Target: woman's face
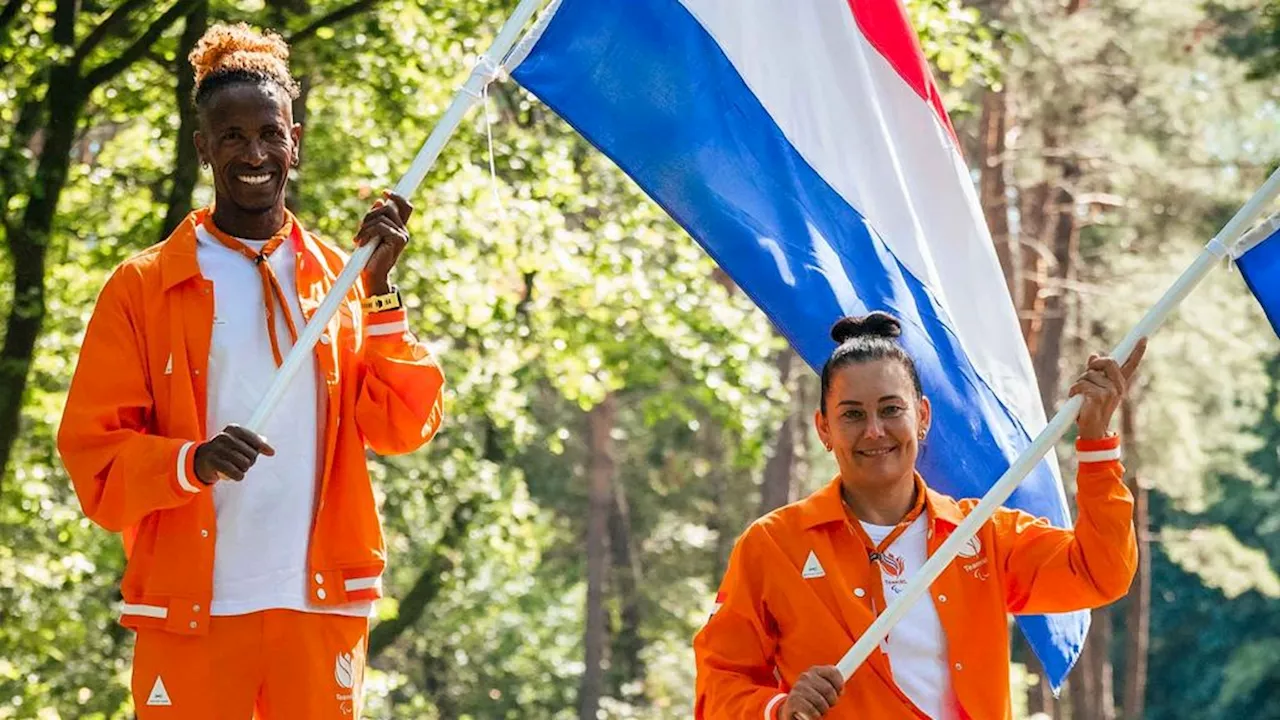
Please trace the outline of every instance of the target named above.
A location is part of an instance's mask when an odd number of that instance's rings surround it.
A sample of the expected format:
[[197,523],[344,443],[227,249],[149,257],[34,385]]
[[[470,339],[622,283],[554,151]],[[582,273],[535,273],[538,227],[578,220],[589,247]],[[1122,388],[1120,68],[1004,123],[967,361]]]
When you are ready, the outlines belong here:
[[201,128],[196,134],[195,140],[201,159],[212,168],[218,204],[246,213],[260,213],[283,207],[285,190],[290,169],[296,162],[302,126],[292,123],[291,106],[285,94],[272,86],[255,83],[237,83],[218,90],[208,101],[201,115]]
[[846,487],[886,487],[902,482],[912,482],[919,444],[929,425],[930,409],[927,398],[918,396],[907,368],[896,359],[884,359],[846,365],[834,372],[824,401],[825,415],[820,409],[815,415],[815,423],[822,441],[833,451]]

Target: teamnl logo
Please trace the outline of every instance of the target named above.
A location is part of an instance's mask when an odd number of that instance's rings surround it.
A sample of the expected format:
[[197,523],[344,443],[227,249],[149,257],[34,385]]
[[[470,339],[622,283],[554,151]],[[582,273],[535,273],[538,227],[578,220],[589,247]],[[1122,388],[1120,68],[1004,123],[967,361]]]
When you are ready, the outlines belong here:
[[976,536],[969,538],[956,555],[963,559],[977,559],[973,562],[965,563],[962,568],[973,575],[977,580],[984,581],[988,579],[989,573],[987,566],[989,561],[987,557],[982,554],[982,545]]
[[356,697],[359,691],[358,686],[363,675],[364,665],[364,642],[362,638],[350,652],[341,652],[336,655],[334,675],[336,683],[343,692],[339,692],[335,696],[343,716],[349,716],[355,714]]

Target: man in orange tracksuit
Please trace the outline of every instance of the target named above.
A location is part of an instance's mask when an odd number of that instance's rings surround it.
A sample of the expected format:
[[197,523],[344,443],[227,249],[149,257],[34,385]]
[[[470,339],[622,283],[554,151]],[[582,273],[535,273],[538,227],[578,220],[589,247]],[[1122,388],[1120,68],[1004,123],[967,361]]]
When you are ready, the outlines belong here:
[[278,37],[221,25],[211,28],[192,53],[201,123],[195,144],[214,177],[216,205],[191,213],[167,240],[120,265],[105,284],[88,326],[59,432],[59,448],[87,516],[108,530],[123,533],[129,559],[122,585],[121,622],[137,631],[132,688],[139,719],[358,718],[371,602],[381,596],[386,553],[364,453],[408,453],[428,441],[440,427],[443,375],[426,347],[414,337],[388,275],[407,242],[408,202],[389,194],[365,218],[356,242],[379,241],[359,288],[345,299],[260,435],[235,425],[250,416],[299,332],[312,317],[346,258],[305,230],[284,207],[285,180],[296,163],[301,127],[292,122],[290,101],[297,91],[286,65],[287,48]]

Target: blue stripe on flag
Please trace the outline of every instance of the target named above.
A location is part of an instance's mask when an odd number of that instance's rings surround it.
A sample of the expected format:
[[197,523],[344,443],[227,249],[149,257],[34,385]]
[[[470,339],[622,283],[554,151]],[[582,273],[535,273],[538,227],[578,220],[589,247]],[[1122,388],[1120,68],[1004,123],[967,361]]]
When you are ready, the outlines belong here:
[[[811,367],[819,369],[833,348],[828,329],[837,318],[874,309],[889,311],[904,322],[903,344],[915,359],[935,415],[918,468],[932,487],[958,498],[982,496],[1029,443],[1028,434],[975,371],[935,296],[899,262],[860,214],[846,203],[793,148],[713,39],[680,3],[670,0],[611,2],[566,0],[531,52],[512,75],[620,166],[701,245],[770,318]],[[1081,651],[1088,625],[1088,612],[1020,617],[1018,621],[1055,687],[1060,685]],[[1043,461],[1007,503],[1066,527],[1070,521],[1055,476]]]
[[1276,333],[1280,336],[1280,229],[1278,229],[1238,258],[1237,263],[1248,287],[1262,306],[1267,317]]

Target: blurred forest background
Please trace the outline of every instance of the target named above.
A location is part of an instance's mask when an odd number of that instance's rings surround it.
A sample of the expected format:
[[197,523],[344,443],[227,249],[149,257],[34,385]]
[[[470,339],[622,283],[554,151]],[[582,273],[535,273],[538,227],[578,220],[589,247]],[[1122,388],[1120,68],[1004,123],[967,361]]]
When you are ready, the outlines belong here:
[[[680,718],[692,715],[692,635],[706,616],[731,543],[754,517],[813,490],[834,472],[811,428],[817,380],[699,248],[609,162],[512,82],[497,84],[455,137],[415,200],[414,241],[399,274],[416,330],[439,350],[449,379],[446,428],[424,452],[374,463],[394,565],[371,637],[368,718]],[[0,718],[132,718],[127,686],[132,634],[116,625],[123,557],[119,540],[84,520],[52,442],[85,321],[110,268],[163,236],[191,208],[212,198],[191,146],[189,47],[213,20],[243,20],[280,31],[293,45],[293,68],[304,89],[294,115],[308,126],[289,203],[314,230],[344,242],[378,191],[393,184],[515,1],[511,0],[121,0],[0,0],[0,611]],[[1280,0],[910,0],[909,6],[965,148],[1049,408],[1058,406],[1068,378],[1091,351],[1110,348],[1280,159]],[[1093,636],[1061,699],[1051,697],[1020,641],[1013,680],[1020,717],[1040,712],[1055,720],[1280,717],[1280,346],[1233,270],[1215,272],[1153,342],[1140,386],[1123,416],[1142,539],[1142,571],[1125,601],[1095,613]]]

